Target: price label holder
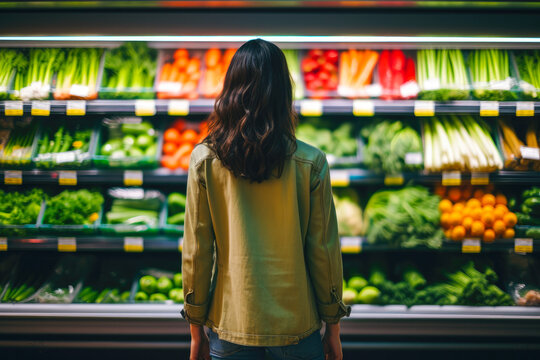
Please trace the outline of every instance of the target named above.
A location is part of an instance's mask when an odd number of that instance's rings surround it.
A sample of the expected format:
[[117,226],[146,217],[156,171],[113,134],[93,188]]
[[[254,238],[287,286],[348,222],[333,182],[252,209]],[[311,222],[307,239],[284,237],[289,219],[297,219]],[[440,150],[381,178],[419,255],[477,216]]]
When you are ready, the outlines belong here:
[[5,108],[5,112],[4,110],[6,116],[22,116],[23,114],[23,102],[21,101],[6,101],[4,104]]
[[170,100],[168,104],[168,115],[173,116],[187,116],[189,113],[189,106],[190,108],[189,100]]
[[346,170],[332,170],[330,174],[331,182],[331,186],[336,187],[345,187],[349,186],[350,182],[350,175],[348,171]]
[[343,237],[340,239],[341,243],[341,247],[342,253],[356,254],[361,252],[362,250],[362,240],[364,240],[360,237]]
[[488,185],[489,183],[489,173],[485,172],[471,172],[471,185]]
[[154,116],[156,113],[156,105],[154,100],[136,100],[135,103],[135,115],[138,116]]
[[423,160],[422,153],[420,152],[410,152],[405,154],[405,158],[404,160],[406,165],[419,165],[423,164]]
[[8,245],[7,238],[5,237],[0,237],[0,251],[7,251],[8,249]]
[[425,117],[434,116],[435,114],[435,102],[433,101],[428,101],[418,100],[414,102],[414,115],[418,117]]
[[480,116],[489,117],[499,116],[499,102],[497,101],[481,101],[480,104]]
[[8,170],[4,172],[4,184],[7,185],[22,185],[22,171],[18,170]]
[[457,186],[461,185],[461,173],[458,171],[444,171],[446,172],[442,172],[442,185],[445,186]]
[[59,185],[68,186],[76,186],[77,184],[77,171],[73,171],[69,170],[71,171],[60,171],[59,173],[58,182],[59,180]]
[[514,247],[514,251],[517,253],[532,253],[533,251],[533,239],[531,238],[516,238],[515,240]]
[[323,113],[323,105],[322,101],[318,100],[302,100],[300,106],[300,114],[303,116],[310,117],[314,117],[321,116]]
[[522,146],[520,148],[522,158],[524,159],[535,160],[540,160],[540,148]]
[[462,253],[480,253],[481,251],[481,243],[480,239],[464,239],[462,242]]
[[534,116],[534,102],[517,102],[516,105],[516,116],[519,117],[530,117]]
[[50,113],[51,105],[50,101],[32,101],[31,110],[31,115],[34,116],[50,116]]
[[399,186],[403,185],[404,181],[404,177],[403,174],[399,173],[401,174],[386,174],[384,180],[384,184],[387,186]]
[[123,181],[125,186],[142,186],[143,182],[143,172],[139,170],[127,170],[125,171],[124,172],[124,177]]
[[142,237],[125,237],[124,240],[124,251],[127,252],[142,252],[144,248],[144,242]]
[[57,247],[59,252],[76,252],[77,248],[76,238],[72,237],[59,237]]
[[182,237],[180,237],[178,241],[178,248],[179,252],[182,252],[183,248],[183,242],[184,238]]
[[369,100],[353,100],[353,114],[354,116],[363,117],[367,117],[374,116],[375,112],[375,107],[373,101]]
[[66,106],[66,115],[71,116],[82,116],[86,115],[86,101],[82,100],[70,100],[72,101],[67,101]]

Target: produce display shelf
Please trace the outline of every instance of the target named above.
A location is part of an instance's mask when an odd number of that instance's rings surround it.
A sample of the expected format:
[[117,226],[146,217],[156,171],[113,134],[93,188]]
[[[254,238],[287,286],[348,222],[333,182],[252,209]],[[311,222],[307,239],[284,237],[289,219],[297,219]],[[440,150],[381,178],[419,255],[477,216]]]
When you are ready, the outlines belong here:
[[[137,252],[179,252],[182,241],[181,237],[163,235],[138,237],[134,235],[124,237],[116,236],[115,237],[102,235],[68,236],[57,236],[11,237],[6,238],[7,247],[4,251],[65,251],[63,245],[67,239],[76,245],[69,251],[86,252],[113,252],[134,251],[132,246],[126,249],[126,244],[138,243]],[[341,237],[342,250],[343,254],[358,254],[364,252],[449,252],[457,253],[463,252],[462,242],[445,240],[440,249],[434,249],[423,246],[405,248],[390,244],[370,243],[363,237]],[[478,252],[515,252],[515,239],[500,239],[492,243],[481,243]],[[540,248],[540,240],[532,240],[532,252],[536,255]]]
[[[335,169],[330,171],[333,186],[366,185],[399,185],[411,182],[423,184],[433,184],[443,182],[443,175],[439,173],[403,173],[398,179],[394,176],[390,177],[365,169],[354,168],[350,169]],[[124,185],[129,177],[134,175],[132,170],[101,169],[90,169],[88,170],[76,170],[76,184],[99,185],[109,185],[113,186]],[[3,184],[14,183],[9,181],[8,177],[14,176],[14,172],[21,175],[22,183],[26,185],[51,184],[58,184],[63,170],[41,170],[37,169],[27,170],[5,170],[0,170],[0,180]],[[134,170],[142,174],[142,186],[163,185],[178,185],[187,183],[187,172],[183,170],[170,170],[163,168],[149,170]],[[540,172],[528,171],[498,171],[488,174],[488,182],[498,184],[540,184]],[[461,184],[470,184],[472,178],[470,173],[460,173]],[[390,184],[387,180],[392,180]]]
[[[353,115],[355,100],[341,99],[314,100],[306,99],[295,101],[295,108],[301,114],[313,114],[313,103],[323,108],[314,112],[329,115]],[[135,114],[138,100],[92,100],[85,102],[85,114]],[[416,100],[394,100],[390,101],[380,100],[367,100],[369,104],[368,108],[373,107],[372,111],[374,115],[411,115],[415,113],[415,108],[418,104]],[[463,101],[434,102],[434,114],[471,114],[476,115],[480,114],[483,101],[465,100]],[[186,114],[204,115],[213,111],[214,99],[198,99],[196,100],[181,100],[188,105]],[[176,108],[177,100],[150,100],[155,106],[155,115],[168,115],[170,110]],[[510,115],[516,115],[518,108],[519,101],[498,102],[499,114]],[[50,105],[50,114],[66,115],[68,101],[47,100]],[[24,101],[23,106],[23,113],[30,116],[34,101]],[[533,102],[532,106],[535,114],[540,114],[540,102]],[[5,114],[6,102],[0,100],[0,114]],[[365,106],[365,101],[361,100]]]

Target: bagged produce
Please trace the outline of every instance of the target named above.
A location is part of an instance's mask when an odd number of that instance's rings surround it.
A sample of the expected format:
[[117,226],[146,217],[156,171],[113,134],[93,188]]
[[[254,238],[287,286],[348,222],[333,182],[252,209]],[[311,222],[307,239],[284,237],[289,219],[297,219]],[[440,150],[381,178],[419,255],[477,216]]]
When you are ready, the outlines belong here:
[[99,72],[101,61],[103,54],[103,49],[90,49],[78,48],[66,50],[65,60],[58,69],[58,73],[56,79],[56,85],[54,91],[54,99],[58,100],[81,99],[91,100],[96,99],[98,95],[97,86]]
[[480,49],[478,50],[472,50],[469,54],[467,59],[472,81],[473,95],[480,100],[505,101],[518,99],[515,90],[516,80],[511,71],[511,55],[507,50],[497,49]]
[[540,129],[538,125],[538,121],[534,119],[513,124],[508,121],[503,119],[499,119],[501,149],[504,156],[504,168],[523,171],[528,170],[540,171]]
[[362,211],[359,205],[359,198],[357,192],[349,188],[344,189],[333,189],[334,200],[338,222],[338,227],[339,235],[344,236],[358,236],[362,234],[363,230]]
[[161,52],[161,55],[164,59],[161,65],[161,70],[158,78],[157,87],[157,98],[162,99],[181,98],[194,99],[198,98],[199,81],[201,77],[201,61],[202,55],[200,51],[191,51],[181,48],[174,51],[170,51],[166,50]]
[[18,119],[8,118],[0,119],[0,165],[12,167],[17,167],[30,166],[34,152],[37,145],[38,122],[29,117],[25,117]]

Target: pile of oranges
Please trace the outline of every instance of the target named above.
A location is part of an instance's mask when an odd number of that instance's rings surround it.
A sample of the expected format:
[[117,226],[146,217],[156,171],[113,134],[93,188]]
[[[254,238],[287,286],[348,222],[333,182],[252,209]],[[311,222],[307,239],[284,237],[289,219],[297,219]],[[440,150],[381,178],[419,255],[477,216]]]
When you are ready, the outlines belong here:
[[460,241],[466,238],[479,238],[487,243],[492,242],[497,238],[513,238],[515,235],[514,227],[517,222],[517,218],[515,214],[509,211],[507,207],[507,198],[502,193],[492,194],[488,189],[482,188],[473,189],[472,187],[451,187],[447,189],[437,189],[436,191],[442,198],[439,204],[439,209],[441,213],[440,222],[445,231],[445,236],[455,241]]

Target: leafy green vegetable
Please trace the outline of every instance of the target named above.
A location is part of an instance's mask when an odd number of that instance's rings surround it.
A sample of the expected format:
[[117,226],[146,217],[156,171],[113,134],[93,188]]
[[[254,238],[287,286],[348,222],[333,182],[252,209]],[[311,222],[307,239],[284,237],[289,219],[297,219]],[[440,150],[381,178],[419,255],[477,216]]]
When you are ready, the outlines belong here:
[[43,220],[44,224],[59,225],[92,225],[97,219],[103,203],[104,199],[100,192],[86,189],[78,190],[65,190],[48,200]]
[[0,100],[4,100],[8,99],[8,90],[11,81],[14,75],[18,72],[24,72],[24,69],[28,66],[28,61],[24,55],[25,54],[21,51],[13,49],[0,49]]
[[526,97],[532,100],[540,97],[540,50],[524,50],[516,53],[516,61],[521,79],[520,85]]
[[17,191],[7,192],[0,189],[0,224],[5,225],[18,225],[35,224],[37,220],[41,207],[42,200],[48,198],[42,189],[35,188],[22,192]]
[[21,121],[15,123],[13,127],[9,129],[0,129],[0,164],[3,164],[19,166],[30,164],[34,139],[37,131],[37,121]]
[[310,118],[297,126],[296,135],[298,139],[318,148],[325,153],[336,157],[355,156],[357,151],[357,141],[354,135],[356,132],[355,126],[349,122],[345,122],[336,127],[335,123],[321,118]]
[[[54,97],[59,100],[64,100],[74,98],[84,98],[95,99],[97,96],[97,80],[101,58],[103,51],[102,49],[82,49],[71,49],[67,51],[66,60],[59,69],[56,81],[56,87]],[[73,87],[76,84],[78,88]]]
[[489,49],[472,50],[468,58],[468,64],[470,69],[473,85],[473,93],[475,97],[481,100],[492,100],[496,101],[517,100],[517,94],[511,91],[513,84],[513,79],[511,78],[509,54],[507,50]]
[[49,126],[42,128],[42,135],[38,145],[38,154],[35,160],[40,167],[50,167],[68,164],[73,165],[79,165],[85,160],[89,160],[90,154],[88,153],[93,130],[86,124],[79,122],[71,122],[64,125]]

